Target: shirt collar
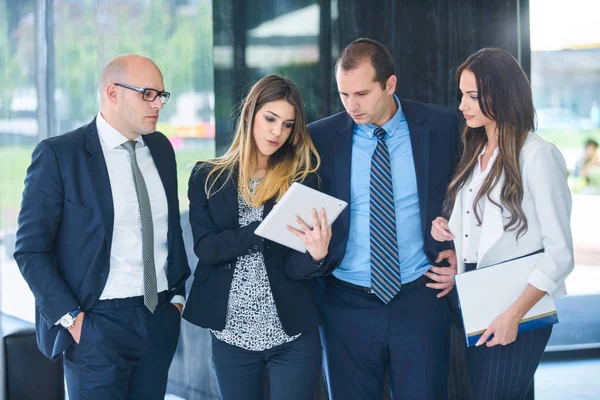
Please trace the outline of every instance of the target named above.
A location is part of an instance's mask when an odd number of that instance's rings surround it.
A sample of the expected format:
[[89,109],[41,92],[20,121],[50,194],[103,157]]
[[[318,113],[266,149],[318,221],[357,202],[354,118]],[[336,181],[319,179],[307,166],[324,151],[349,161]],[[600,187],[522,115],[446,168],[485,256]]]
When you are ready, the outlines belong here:
[[[481,152],[479,153],[479,157],[481,157],[485,152],[487,147],[487,143],[483,148]],[[493,152],[492,157],[494,157],[498,154],[499,150],[499,147],[496,147]]]
[[[98,132],[101,142],[108,148],[113,149],[120,148],[123,143],[124,143],[130,140],[110,125],[104,118],[100,112],[97,114],[96,123]],[[137,142],[136,147],[142,147],[145,145],[141,134],[134,140]]]
[[[484,172],[489,170],[493,164],[498,155],[499,151],[499,147],[496,147],[496,149],[494,149],[493,153],[488,163],[485,171],[482,172]],[[481,152],[478,154],[477,171],[481,171],[481,159],[487,147],[487,144],[485,144]]]
[[[393,94],[394,101],[395,101],[398,108],[396,112],[392,118],[380,127],[386,131],[386,138],[391,138],[397,132],[400,125],[405,119],[402,109],[401,104],[397,96]],[[378,127],[373,124],[369,124],[364,126],[368,134],[369,138],[374,139],[374,132]]]

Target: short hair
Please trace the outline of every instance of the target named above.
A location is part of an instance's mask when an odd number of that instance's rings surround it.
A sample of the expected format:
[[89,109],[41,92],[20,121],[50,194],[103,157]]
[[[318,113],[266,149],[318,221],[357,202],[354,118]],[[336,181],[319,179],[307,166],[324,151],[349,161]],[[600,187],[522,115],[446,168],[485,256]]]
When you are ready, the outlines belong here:
[[592,146],[596,148],[598,148],[598,142],[593,139],[587,139],[585,143],[585,147]]
[[374,40],[365,38],[360,38],[355,40],[343,49],[338,58],[335,68],[336,72],[340,67],[342,71],[350,71],[358,67],[362,62],[369,61],[375,70],[375,81],[380,83],[384,89],[390,76],[394,75],[395,71],[395,64],[392,56],[388,49],[382,44]]

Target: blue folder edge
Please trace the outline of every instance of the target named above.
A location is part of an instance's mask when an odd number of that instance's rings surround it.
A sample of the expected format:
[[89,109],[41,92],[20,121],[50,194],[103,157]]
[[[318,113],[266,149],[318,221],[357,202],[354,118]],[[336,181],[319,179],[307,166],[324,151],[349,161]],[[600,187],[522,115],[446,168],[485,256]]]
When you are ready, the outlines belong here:
[[[523,321],[519,324],[518,333],[522,333],[546,326],[555,324],[559,322],[557,312],[553,312],[548,314],[530,318],[526,321]],[[485,331],[480,333],[471,333],[473,334],[466,333],[467,347],[471,347],[474,346]],[[462,311],[461,316],[462,318]],[[464,327],[464,320],[463,325]]]

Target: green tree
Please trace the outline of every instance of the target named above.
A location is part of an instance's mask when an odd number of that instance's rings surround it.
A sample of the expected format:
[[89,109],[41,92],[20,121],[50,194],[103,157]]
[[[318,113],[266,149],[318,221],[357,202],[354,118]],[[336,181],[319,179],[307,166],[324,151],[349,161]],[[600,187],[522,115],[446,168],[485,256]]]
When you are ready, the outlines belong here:
[[[113,1],[103,2],[101,6],[95,1],[87,0],[76,3],[69,2],[55,4],[55,25],[56,87],[68,94],[68,119],[73,126],[83,123],[94,115],[98,108],[96,89],[100,70],[109,59],[124,53],[138,53],[149,57],[154,60],[163,72],[166,86],[175,100],[178,94],[191,91],[200,92],[213,92],[212,51],[212,15],[210,2],[197,3],[195,12],[179,14],[173,2],[168,0],[153,0],[140,7],[137,2]],[[167,117],[174,111],[174,107],[166,107],[163,114]]]
[[0,68],[2,76],[2,81],[0,95],[0,118],[10,118],[10,104],[14,96],[15,90],[23,85],[25,78],[21,67],[13,46],[11,47],[9,35],[13,34],[9,30],[7,7],[5,0],[0,0]]

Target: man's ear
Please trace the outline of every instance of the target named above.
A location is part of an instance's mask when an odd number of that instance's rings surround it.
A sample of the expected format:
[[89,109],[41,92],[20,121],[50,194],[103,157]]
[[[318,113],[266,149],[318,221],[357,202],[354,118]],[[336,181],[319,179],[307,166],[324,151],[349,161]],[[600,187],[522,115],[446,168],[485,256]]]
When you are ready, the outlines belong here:
[[386,83],[386,91],[391,94],[393,94],[395,91],[397,82],[397,78],[395,75],[391,75],[388,79]]
[[113,84],[108,84],[104,90],[103,95],[107,98],[110,103],[114,105],[118,103],[117,94],[117,86]]

